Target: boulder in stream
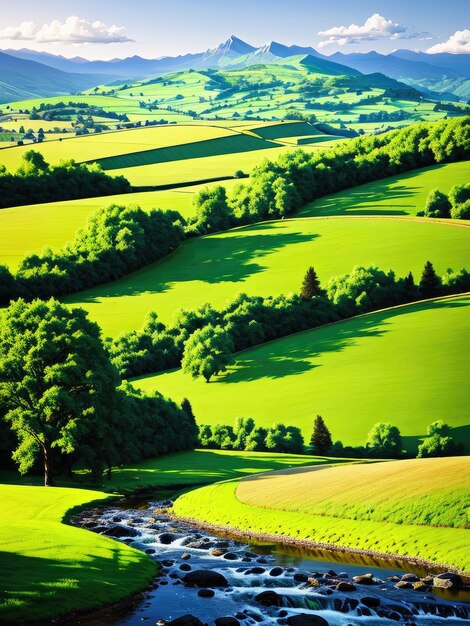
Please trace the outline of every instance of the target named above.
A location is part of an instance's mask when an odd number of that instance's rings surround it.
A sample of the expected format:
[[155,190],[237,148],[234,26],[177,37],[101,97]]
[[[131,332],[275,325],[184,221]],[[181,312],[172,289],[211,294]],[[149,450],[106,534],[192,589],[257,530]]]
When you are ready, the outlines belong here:
[[228,580],[221,574],[212,570],[194,570],[186,574],[183,579],[183,582],[188,585],[204,588],[209,587],[228,587]]
[[239,620],[234,617],[220,617],[215,620],[215,625],[218,626],[240,626],[240,624]]
[[136,529],[126,526],[117,525],[106,529],[102,534],[107,536],[116,538],[129,537],[134,537],[140,534]]
[[302,614],[292,615],[286,619],[288,626],[329,626],[329,623],[322,617],[317,615],[311,614],[304,614],[300,613]]
[[462,590],[463,584],[461,577],[457,574],[450,572],[445,572],[434,577],[433,582],[433,586],[437,588],[449,589],[456,590]]
[[167,622],[168,626],[204,626],[202,622],[198,618],[193,615],[188,614],[183,616],[182,616],[171,621]]
[[267,607],[272,606],[278,606],[276,607],[282,606],[282,597],[274,591],[271,590],[267,590],[262,592],[255,597],[255,600],[260,604]]

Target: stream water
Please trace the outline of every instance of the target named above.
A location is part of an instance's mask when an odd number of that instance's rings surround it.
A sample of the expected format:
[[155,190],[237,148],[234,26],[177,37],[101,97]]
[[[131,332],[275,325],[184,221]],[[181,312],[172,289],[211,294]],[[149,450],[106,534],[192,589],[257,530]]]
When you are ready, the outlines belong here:
[[[427,585],[422,592],[407,587],[398,589],[394,586],[403,577],[417,581],[430,573],[395,561],[373,560],[361,556],[322,551],[309,552],[290,546],[244,543],[229,537],[207,532],[157,512],[162,503],[153,503],[142,509],[109,508],[88,512],[77,519],[75,524],[112,536],[146,552],[161,563],[162,569],[153,586],[145,595],[143,601],[126,614],[121,608],[110,612],[104,617],[85,618],[74,622],[89,626],[136,626],[144,623],[155,624],[160,620],[170,621],[190,613],[207,625],[222,617],[235,617],[242,626],[252,626],[256,624],[286,624],[290,626],[385,626],[393,624],[432,626],[443,624],[454,626],[470,623],[470,597],[468,593],[435,595]],[[351,579],[358,575],[368,575],[368,584],[358,584]],[[291,618],[299,614],[310,616],[309,620],[295,624]],[[223,586],[217,586],[214,580],[203,580],[215,575]],[[234,620],[217,626],[237,626]],[[190,586],[191,578],[197,579],[198,586]],[[316,579],[315,587],[306,579]]]

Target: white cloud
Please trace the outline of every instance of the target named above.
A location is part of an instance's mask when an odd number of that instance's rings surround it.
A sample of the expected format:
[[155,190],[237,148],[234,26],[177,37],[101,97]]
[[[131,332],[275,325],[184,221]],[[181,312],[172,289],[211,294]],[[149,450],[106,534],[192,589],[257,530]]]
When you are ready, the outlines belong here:
[[457,31],[452,35],[449,38],[446,42],[436,44],[427,50],[427,52],[432,54],[437,53],[467,54],[470,54],[470,29],[466,29],[461,31]]
[[116,25],[108,26],[100,21],[90,22],[76,16],[70,16],[63,22],[55,20],[48,24],[38,25],[31,21],[24,22],[19,25],[0,29],[0,39],[6,40],[31,41],[42,43],[61,43],[68,44],[91,43],[120,43],[133,41],[123,34],[124,28]]
[[407,27],[401,25],[388,20],[380,14],[376,13],[368,18],[363,25],[352,24],[349,26],[339,26],[331,28],[325,31],[321,31],[317,34],[327,38],[319,43],[319,48],[334,44],[340,46],[357,43],[364,41],[371,41],[383,38],[394,40],[394,39],[409,38],[417,36],[419,34],[406,34]]

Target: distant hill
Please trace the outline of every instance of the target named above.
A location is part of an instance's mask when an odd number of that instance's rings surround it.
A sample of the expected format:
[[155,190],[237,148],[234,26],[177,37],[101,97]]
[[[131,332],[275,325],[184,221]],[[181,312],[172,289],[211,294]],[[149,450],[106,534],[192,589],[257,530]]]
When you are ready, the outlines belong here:
[[38,97],[68,94],[87,89],[101,81],[103,77],[96,75],[85,75],[68,73],[37,62],[8,55],[0,52],[0,102],[6,102],[16,100],[20,100]]
[[[440,97],[451,100],[468,100],[470,96],[470,55],[458,54],[430,54],[408,50],[397,50],[391,54],[383,55],[376,52],[346,54],[338,52],[330,56],[323,55],[310,46],[286,45],[273,41],[258,48],[232,35],[229,39],[215,47],[202,52],[148,59],[137,55],[122,59],[90,61],[81,57],[66,58],[62,56],[25,49],[5,51],[8,55],[28,61],[32,61],[68,73],[94,76],[92,83],[113,83],[117,81],[133,81],[156,77],[173,72],[208,69],[236,69],[260,65],[279,64],[292,57],[307,56],[315,61],[317,73],[335,75],[352,75],[351,69],[364,74],[382,74],[411,86],[436,99]],[[63,87],[60,92],[68,91]],[[97,74],[102,80],[96,80]],[[313,68],[314,62],[310,61]]]

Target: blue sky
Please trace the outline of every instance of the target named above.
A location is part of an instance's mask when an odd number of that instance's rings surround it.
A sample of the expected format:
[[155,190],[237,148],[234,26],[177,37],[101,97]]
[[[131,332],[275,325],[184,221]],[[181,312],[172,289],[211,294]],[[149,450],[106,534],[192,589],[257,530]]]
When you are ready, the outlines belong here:
[[15,3],[10,0],[0,0],[2,19],[0,26],[0,48],[30,48],[68,56],[81,56],[106,59],[137,54],[148,57],[154,57],[200,51],[215,46],[233,34],[256,46],[274,40],[289,44],[312,45],[326,55],[335,52],[365,52],[373,50],[387,53],[397,48],[457,52],[470,52],[470,0],[281,0],[198,0],[82,0],[75,2],[64,0],[24,0]]

